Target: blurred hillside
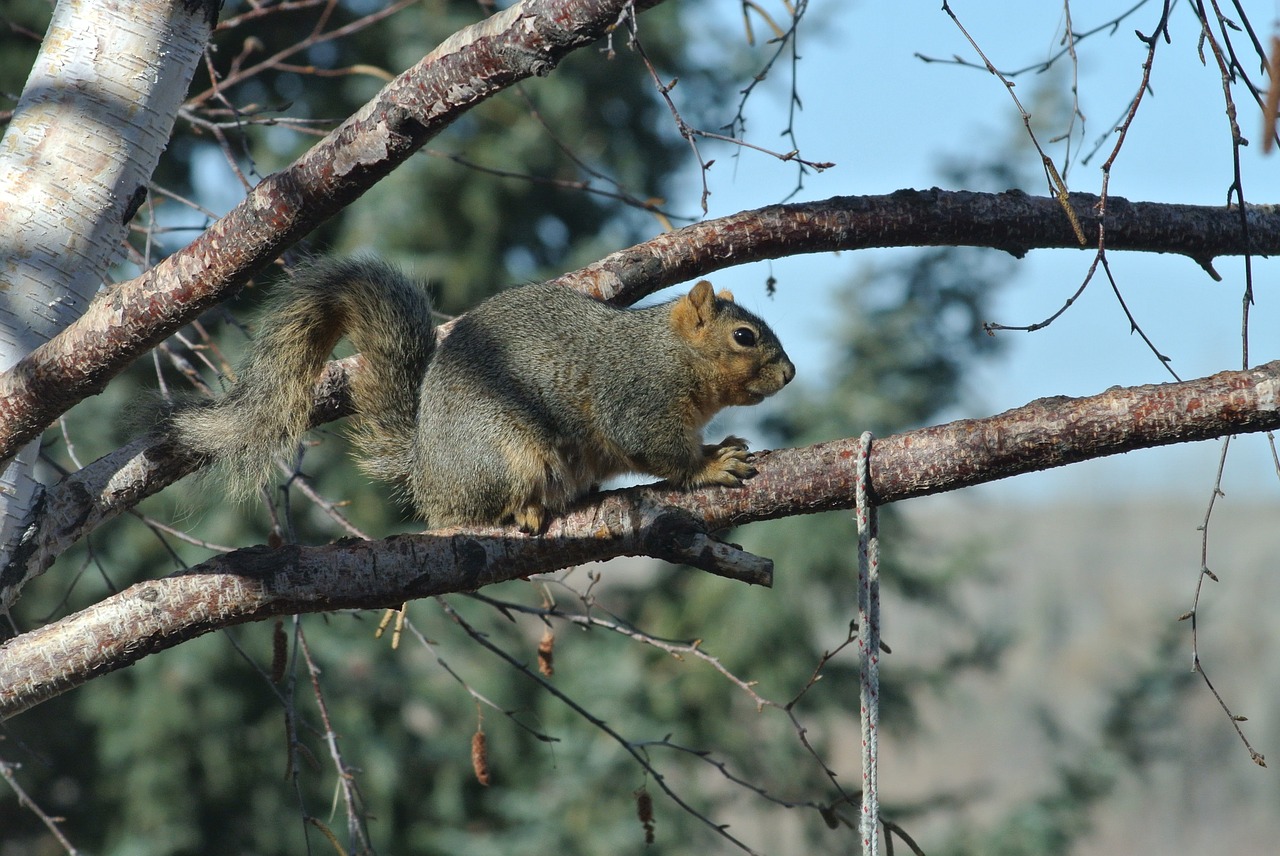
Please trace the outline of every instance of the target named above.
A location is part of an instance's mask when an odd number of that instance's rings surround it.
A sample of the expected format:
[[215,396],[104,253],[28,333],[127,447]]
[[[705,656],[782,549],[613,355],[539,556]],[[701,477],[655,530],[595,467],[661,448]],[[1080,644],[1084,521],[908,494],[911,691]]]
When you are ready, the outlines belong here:
[[[1192,658],[1191,625],[1176,619],[1191,607],[1200,559],[1206,493],[1119,504],[1008,505],[985,501],[977,492],[905,503],[903,509],[919,539],[911,548],[925,561],[958,549],[975,552],[991,574],[985,582],[966,584],[964,597],[971,612],[1010,634],[1011,643],[999,668],[989,675],[966,672],[938,695],[921,701],[921,731],[882,743],[881,780],[885,800],[910,803],[946,792],[969,801],[912,829],[924,848],[956,823],[987,828],[1020,802],[1052,786],[1055,768],[1074,762],[1095,737],[1083,724],[1097,722],[1108,691],[1141,670],[1159,678],[1189,675]],[[1117,772],[1116,788],[1089,817],[1095,828],[1068,851],[1081,856],[1121,853],[1273,852],[1280,833],[1280,785],[1273,768],[1280,763],[1280,639],[1273,605],[1280,601],[1280,504],[1237,504],[1221,499],[1210,524],[1209,566],[1222,581],[1206,583],[1201,603],[1199,649],[1205,669],[1233,712],[1249,717],[1242,726],[1254,747],[1271,761],[1268,770],[1255,766],[1208,688],[1197,676],[1175,696],[1168,722],[1152,721],[1146,735],[1156,748],[1143,773]],[[899,603],[887,602],[883,637],[894,650],[883,667],[926,660],[946,640],[948,627]],[[846,769],[857,769],[855,753]]]

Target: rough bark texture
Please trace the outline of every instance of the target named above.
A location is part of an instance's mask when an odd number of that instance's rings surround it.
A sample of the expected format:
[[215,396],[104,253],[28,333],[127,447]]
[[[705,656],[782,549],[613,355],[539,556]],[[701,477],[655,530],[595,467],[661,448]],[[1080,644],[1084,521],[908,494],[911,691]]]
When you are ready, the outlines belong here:
[[[99,288],[110,265],[123,257],[127,231],[170,136],[177,112],[216,19],[216,4],[161,0],[132,3],[61,0],[56,6],[42,46],[0,144],[0,247],[4,247],[0,282],[0,366],[6,370],[79,317]],[[30,446],[0,476],[0,551],[10,549],[33,506],[39,488],[30,475],[38,449]]]
[[[629,304],[653,290],[744,263],[806,253],[885,247],[930,246],[976,246],[1004,250],[1019,258],[1033,249],[1063,248],[1095,251],[1100,233],[1099,198],[1089,194],[1070,194],[1071,204],[1090,243],[1082,248],[1058,200],[1014,191],[996,193],[934,190],[901,190],[888,195],[834,198],[810,203],[774,205],[688,226],[619,252],[557,280],[611,302]],[[1112,196],[1107,199],[1105,242],[1108,249],[1185,255],[1208,270],[1216,256],[1252,254],[1267,256],[1280,253],[1280,207],[1272,205],[1249,206],[1246,213],[1247,234],[1238,208],[1135,202]]]
[[[857,439],[759,454],[759,474],[740,490],[713,488],[685,493],[656,486],[601,494],[552,524],[546,535],[532,538],[507,530],[401,536],[378,542],[351,542],[319,547],[251,548],[219,557],[181,574],[136,585],[80,613],[15,638],[0,646],[0,716],[11,716],[94,677],[213,629],[277,615],[311,611],[392,606],[413,598],[458,591],[618,555],[647,554],[688,563],[751,582],[768,582],[768,563],[711,541],[705,532],[752,521],[853,506]],[[1280,427],[1280,360],[1250,371],[1228,372],[1185,383],[1116,388],[1088,398],[1047,398],[987,419],[965,420],[884,438],[874,444],[871,464],[873,492],[878,504],[944,491],[1130,450]]]
[[[1230,371],[1187,382],[1112,388],[1093,397],[1047,397],[998,415],[981,419],[967,419],[877,439],[872,454],[872,493],[878,505],[954,490],[1018,475],[1146,448],[1280,428],[1280,360],[1246,371]],[[759,475],[750,481],[750,490],[722,494],[716,501],[719,517],[708,522],[714,527],[804,513],[852,507],[857,438],[762,454]]]
[[[48,488],[17,528],[21,535],[0,567],[0,614],[5,613],[17,600],[24,585],[47,570],[64,550],[102,525],[183,477],[198,470],[202,463],[146,434],[87,465]],[[359,355],[331,363],[316,389],[316,405],[311,417],[314,426],[349,414],[348,373],[360,363]]]

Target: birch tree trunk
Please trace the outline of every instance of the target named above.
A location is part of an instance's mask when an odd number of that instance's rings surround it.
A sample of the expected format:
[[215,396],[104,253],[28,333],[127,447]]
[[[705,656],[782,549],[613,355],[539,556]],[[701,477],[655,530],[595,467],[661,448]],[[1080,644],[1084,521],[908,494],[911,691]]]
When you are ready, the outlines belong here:
[[[147,184],[170,137],[174,120],[215,21],[217,4],[188,4],[177,0],[60,0],[11,122],[0,143],[0,245],[4,252],[0,286],[6,297],[0,304],[0,370],[6,370],[81,315],[111,265],[123,258],[129,221],[145,199]],[[0,542],[6,560],[22,538],[20,523],[40,495],[32,472],[39,441],[31,442],[0,477]]]

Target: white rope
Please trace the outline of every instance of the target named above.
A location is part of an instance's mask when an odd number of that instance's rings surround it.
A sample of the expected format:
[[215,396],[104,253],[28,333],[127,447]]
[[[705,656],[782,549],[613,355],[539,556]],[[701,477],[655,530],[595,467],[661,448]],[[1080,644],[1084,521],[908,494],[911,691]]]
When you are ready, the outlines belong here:
[[861,435],[858,454],[856,491],[858,539],[858,644],[860,659],[860,695],[863,787],[860,826],[863,856],[875,856],[879,853],[878,757],[879,699],[878,669],[880,649],[879,586],[879,552],[877,510],[868,499],[870,480],[870,454],[873,434],[866,432]]

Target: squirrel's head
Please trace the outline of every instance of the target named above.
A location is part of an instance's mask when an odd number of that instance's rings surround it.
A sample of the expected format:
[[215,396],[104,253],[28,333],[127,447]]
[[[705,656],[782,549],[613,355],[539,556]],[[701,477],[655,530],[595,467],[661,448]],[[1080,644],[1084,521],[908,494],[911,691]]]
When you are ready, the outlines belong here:
[[671,305],[671,327],[689,346],[694,355],[703,395],[715,409],[731,405],[751,405],[778,391],[795,377],[795,369],[777,337],[764,321],[735,303],[731,292],[723,290],[716,294],[706,280],[697,283],[689,293]]

